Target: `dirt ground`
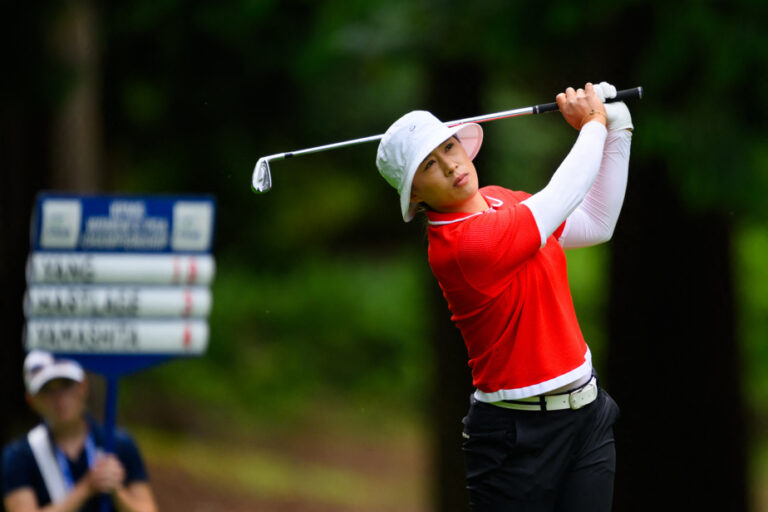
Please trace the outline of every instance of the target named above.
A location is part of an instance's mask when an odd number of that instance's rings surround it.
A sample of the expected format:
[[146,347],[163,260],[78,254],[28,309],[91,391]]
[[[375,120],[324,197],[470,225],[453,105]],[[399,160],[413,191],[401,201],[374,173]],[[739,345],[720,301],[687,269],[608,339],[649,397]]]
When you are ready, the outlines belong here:
[[141,447],[160,510],[167,512],[395,512],[428,512],[429,458],[422,431],[408,428],[383,433],[343,432],[319,424],[310,429],[240,435],[228,439],[212,438],[196,433],[181,435],[135,425],[132,431]]
[[277,500],[266,497],[260,498],[246,492],[238,493],[222,489],[179,469],[160,465],[150,465],[149,470],[152,477],[152,483],[160,510],[166,512],[255,512],[328,512],[332,511],[347,512],[335,504],[324,504],[300,499],[292,500]]

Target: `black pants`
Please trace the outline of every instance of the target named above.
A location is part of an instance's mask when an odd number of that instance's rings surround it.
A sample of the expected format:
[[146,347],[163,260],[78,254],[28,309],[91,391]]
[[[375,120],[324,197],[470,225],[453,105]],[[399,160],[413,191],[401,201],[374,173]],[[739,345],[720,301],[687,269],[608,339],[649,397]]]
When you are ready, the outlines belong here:
[[619,414],[619,407],[604,390],[600,389],[597,399],[581,409],[542,412],[520,411],[502,408],[472,399],[468,415],[464,419],[464,450],[471,509],[475,512],[506,511],[541,512],[574,512],[579,511],[606,512],[611,510],[616,459],[613,432],[613,426]]

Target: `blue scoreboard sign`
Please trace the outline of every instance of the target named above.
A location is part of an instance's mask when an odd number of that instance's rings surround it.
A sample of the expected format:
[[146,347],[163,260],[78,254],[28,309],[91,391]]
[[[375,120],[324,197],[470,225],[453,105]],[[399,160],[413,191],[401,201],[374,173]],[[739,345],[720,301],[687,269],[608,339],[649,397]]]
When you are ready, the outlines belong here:
[[32,250],[37,251],[144,252],[209,253],[212,247],[215,219],[215,200],[210,196],[154,197],[130,196],[79,196],[49,193],[39,195],[32,221]]
[[206,351],[209,337],[207,318],[213,301],[209,287],[215,275],[215,262],[211,253],[214,235],[216,202],[212,196],[132,196],[41,193],[37,198],[31,221],[31,251],[27,264],[27,274],[25,347],[29,350],[39,349],[73,357],[93,371],[113,374],[130,372],[172,357],[200,355]]

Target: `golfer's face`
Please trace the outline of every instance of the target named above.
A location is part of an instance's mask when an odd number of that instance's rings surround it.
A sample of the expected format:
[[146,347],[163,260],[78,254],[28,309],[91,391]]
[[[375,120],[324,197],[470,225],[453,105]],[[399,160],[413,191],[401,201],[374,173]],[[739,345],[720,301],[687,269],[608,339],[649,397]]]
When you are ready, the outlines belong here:
[[476,171],[463,146],[455,137],[451,137],[432,151],[418,167],[413,179],[411,201],[416,203],[424,202],[437,212],[461,212],[466,202],[475,196],[478,190],[478,180]]

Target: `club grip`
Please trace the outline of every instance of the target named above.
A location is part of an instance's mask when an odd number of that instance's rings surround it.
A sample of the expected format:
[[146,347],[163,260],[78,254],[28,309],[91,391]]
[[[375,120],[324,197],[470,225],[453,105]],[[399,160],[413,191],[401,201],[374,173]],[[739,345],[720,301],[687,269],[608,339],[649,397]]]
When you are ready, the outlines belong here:
[[[619,101],[623,101],[634,98],[641,99],[643,95],[643,89],[642,86],[618,91],[615,97],[608,99],[604,102],[609,103]],[[558,111],[559,109],[556,102],[548,103],[533,106],[533,114],[537,114]]]
[[617,92],[617,95],[613,98],[607,99],[605,103],[609,103],[619,101],[623,101],[629,99],[642,99],[643,95],[643,88],[640,86],[632,88],[622,90]]

